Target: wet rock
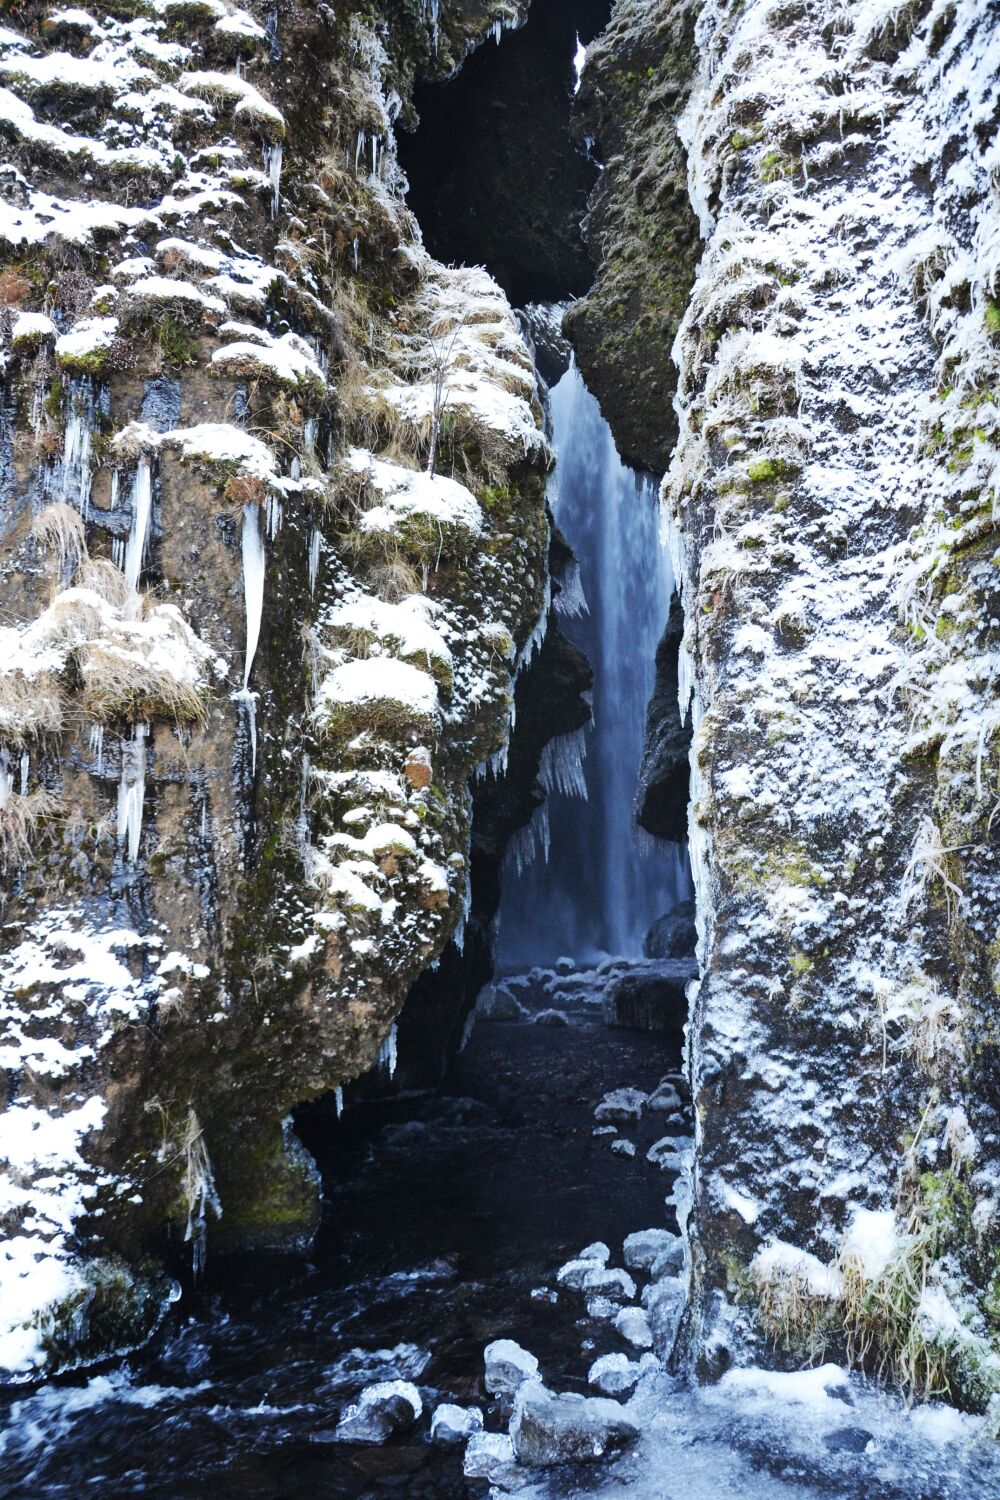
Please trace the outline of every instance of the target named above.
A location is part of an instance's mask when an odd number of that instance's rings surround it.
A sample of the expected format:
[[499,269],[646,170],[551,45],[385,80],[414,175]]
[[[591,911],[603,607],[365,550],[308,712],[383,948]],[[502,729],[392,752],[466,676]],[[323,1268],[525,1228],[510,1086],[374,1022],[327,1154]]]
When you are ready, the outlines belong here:
[[430,1437],[432,1442],[440,1446],[451,1447],[458,1446],[483,1428],[483,1415],[478,1407],[463,1407],[443,1402],[434,1411],[431,1421]]
[[617,1135],[617,1127],[610,1125],[595,1127],[591,1134],[595,1137],[612,1137]]
[[619,1303],[605,1296],[593,1296],[588,1298],[586,1305],[587,1317],[600,1321],[611,1321],[617,1314],[620,1308]]
[[867,1448],[869,1443],[873,1441],[873,1434],[865,1429],[857,1427],[845,1427],[823,1435],[823,1441],[828,1450],[836,1452],[863,1453]]
[[537,1378],[539,1366],[537,1358],[512,1340],[504,1338],[493,1342],[486,1347],[484,1353],[486,1390],[491,1394],[505,1396],[513,1395],[524,1381]]
[[625,1238],[623,1249],[623,1256],[626,1267],[630,1270],[649,1271],[657,1260],[664,1252],[681,1243],[680,1237],[665,1229],[653,1228],[632,1233]]
[[539,1012],[534,1019],[536,1025],[567,1026],[572,1023],[564,1010],[553,1008],[548,1008]]
[[694,953],[697,939],[694,902],[689,900],[680,903],[655,921],[647,932],[643,944],[643,953],[647,958],[655,959],[691,957]]
[[477,1019],[488,1022],[514,1022],[524,1020],[528,1014],[527,1010],[505,985],[486,989],[480,997],[476,1007]]
[[636,1349],[648,1349],[652,1347],[653,1339],[648,1317],[642,1309],[637,1307],[623,1307],[614,1319],[614,1326],[621,1336]]
[[600,1104],[595,1108],[594,1117],[600,1123],[626,1123],[639,1121],[648,1098],[646,1094],[635,1088],[621,1088],[605,1094]]
[[411,1429],[420,1418],[423,1407],[422,1400],[416,1387],[408,1381],[392,1380],[377,1383],[363,1390],[358,1399],[344,1411],[336,1428],[335,1436],[338,1441],[362,1443],[382,1443],[395,1433]]
[[510,1428],[514,1454],[524,1464],[546,1467],[562,1463],[592,1461],[631,1446],[640,1436],[639,1423],[617,1403],[605,1397],[587,1397],[574,1393],[553,1393],[538,1382],[529,1382],[519,1391]]
[[613,1353],[601,1357],[593,1363],[588,1373],[588,1382],[603,1394],[609,1396],[627,1396],[633,1391],[640,1378],[648,1372],[659,1368],[659,1363],[654,1356],[645,1353],[640,1360],[632,1360],[624,1353]]
[[636,1148],[633,1142],[624,1138],[620,1138],[612,1142],[611,1150],[617,1154],[632,1158],[636,1155]]
[[650,965],[638,966],[616,975],[605,990],[601,1007],[605,1025],[669,1033],[681,1042],[687,1017],[686,988],[691,979],[697,977],[697,966],[693,960],[679,959],[665,959]]

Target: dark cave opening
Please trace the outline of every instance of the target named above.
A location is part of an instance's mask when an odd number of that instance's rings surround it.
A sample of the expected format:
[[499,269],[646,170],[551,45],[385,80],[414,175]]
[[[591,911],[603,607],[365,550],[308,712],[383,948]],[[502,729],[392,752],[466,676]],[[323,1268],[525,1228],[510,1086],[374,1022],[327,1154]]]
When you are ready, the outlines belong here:
[[428,250],[444,262],[485,265],[517,306],[534,301],[558,301],[585,293],[594,276],[580,229],[598,170],[572,142],[570,127],[578,40],[585,45],[607,25],[611,0],[533,0],[527,23],[519,31],[503,33],[499,45],[487,41],[467,60],[459,74],[448,82],[419,85],[414,96],[419,126],[413,133],[399,133],[398,156],[410,182],[409,202],[420,223]]

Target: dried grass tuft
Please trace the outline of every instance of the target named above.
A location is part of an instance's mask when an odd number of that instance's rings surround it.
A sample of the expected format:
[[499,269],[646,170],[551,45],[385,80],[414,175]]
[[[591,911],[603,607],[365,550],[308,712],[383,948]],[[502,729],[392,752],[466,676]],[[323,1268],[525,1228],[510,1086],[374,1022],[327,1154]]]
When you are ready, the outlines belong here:
[[55,502],[46,506],[34,519],[32,526],[32,536],[41,548],[56,550],[61,573],[65,569],[68,562],[75,571],[86,552],[85,527],[80,512],[66,503]]
[[180,682],[170,674],[148,666],[135,656],[109,645],[91,642],[80,654],[79,662],[83,683],[82,699],[85,712],[99,722],[148,720],[159,717],[172,718],[177,722],[200,723],[204,721],[206,710],[203,693],[192,685]]
[[5,871],[24,863],[31,855],[33,841],[42,822],[58,815],[62,810],[62,800],[46,790],[39,789],[27,795],[12,792],[0,810],[0,869]]

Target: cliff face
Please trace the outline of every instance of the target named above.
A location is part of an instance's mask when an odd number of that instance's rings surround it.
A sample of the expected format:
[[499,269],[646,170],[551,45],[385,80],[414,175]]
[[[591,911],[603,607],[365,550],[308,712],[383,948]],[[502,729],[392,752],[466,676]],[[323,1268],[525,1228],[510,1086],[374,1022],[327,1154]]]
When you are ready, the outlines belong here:
[[[708,2],[697,13],[694,82],[676,128],[685,147],[691,200],[700,218],[703,254],[677,344],[680,439],[664,484],[664,506],[687,620],[680,669],[682,706],[693,715],[691,842],[698,892],[702,978],[694,1000],[689,1043],[698,1121],[689,1219],[692,1280],[685,1341],[706,1375],[734,1360],[800,1358],[829,1348],[923,1393],[939,1392],[981,1409],[1000,1388],[996,1228],[1000,1186],[997,1107],[998,887],[996,871],[997,750],[996,459],[1000,430],[997,277],[997,14],[973,1],[733,6]],[[619,179],[659,154],[660,124],[630,138]],[[620,5],[651,35],[672,7]],[[644,433],[650,445],[672,430],[666,416]]]
[[513,4],[234,7],[220,0],[119,1],[91,12],[25,4],[0,39],[0,120],[8,155],[0,197],[0,320],[5,358],[0,554],[5,610],[0,649],[0,856],[4,869],[0,1038],[6,1079],[0,1150],[9,1165],[0,1207],[0,1366],[15,1379],[134,1342],[154,1325],[169,1294],[160,1252],[204,1254],[204,1243],[280,1246],[304,1242],[317,1219],[312,1166],[283,1124],[291,1108],[394,1056],[394,1021],[411,980],[443,949],[466,904],[470,771],[505,745],[516,665],[544,606],[548,453],[531,359],[500,289],[482,272],[448,270],[428,257],[403,202],[392,131],[418,73],[450,71],[492,29],[524,18]]

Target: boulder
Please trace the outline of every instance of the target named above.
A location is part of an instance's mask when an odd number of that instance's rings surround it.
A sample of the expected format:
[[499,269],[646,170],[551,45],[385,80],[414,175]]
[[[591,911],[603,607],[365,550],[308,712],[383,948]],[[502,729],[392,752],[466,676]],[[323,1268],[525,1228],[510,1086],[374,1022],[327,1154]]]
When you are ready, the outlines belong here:
[[687,1015],[686,987],[691,980],[697,977],[697,965],[693,959],[663,959],[653,964],[637,965],[612,977],[605,988],[602,1004],[603,1018],[606,1025],[638,1030],[662,1032],[672,1035],[678,1043],[682,1042]]
[[649,1371],[659,1368],[659,1363],[654,1356],[645,1353],[640,1360],[631,1360],[624,1353],[613,1353],[603,1356],[594,1362],[588,1373],[588,1382],[603,1394],[609,1396],[627,1396],[633,1391],[640,1378]]
[[492,1484],[510,1488],[515,1481],[516,1461],[511,1437],[506,1434],[480,1432],[473,1433],[466,1446],[463,1458],[463,1471],[466,1477],[486,1479]]
[[634,1157],[636,1154],[636,1148],[633,1142],[624,1138],[620,1138],[612,1142],[611,1148],[614,1153],[628,1157]]
[[673,1236],[673,1243],[665,1248],[653,1263],[650,1269],[650,1275],[654,1281],[680,1274],[684,1265],[684,1244],[681,1236]]
[[478,1407],[463,1407],[448,1403],[442,1403],[435,1408],[432,1416],[430,1433],[431,1441],[438,1446],[455,1447],[470,1438],[474,1433],[481,1432],[483,1427],[483,1415]]
[[523,1382],[537,1378],[539,1366],[536,1357],[512,1340],[505,1338],[491,1342],[484,1351],[486,1389],[491,1395],[509,1396],[514,1394]]
[[581,1288],[590,1295],[600,1296],[622,1303],[633,1301],[638,1293],[632,1276],[622,1269],[595,1266],[583,1277]]
[[623,1256],[626,1267],[631,1270],[650,1271],[658,1257],[675,1245],[681,1245],[680,1237],[665,1229],[653,1228],[632,1233],[624,1239]]
[[486,988],[480,996],[476,1006],[477,1019],[488,1022],[521,1021],[528,1015],[525,1008],[505,985]]
[[630,1306],[621,1308],[614,1320],[614,1326],[624,1339],[635,1348],[642,1350],[652,1348],[653,1338],[647,1314],[639,1307]]
[[595,1119],[600,1123],[626,1123],[639,1121],[648,1098],[646,1094],[634,1088],[622,1088],[606,1093],[594,1112]]
[[685,1158],[683,1147],[684,1138],[665,1136],[653,1144],[646,1153],[646,1159],[653,1165],[658,1166],[662,1171],[679,1172],[683,1166]]
[[578,1253],[577,1260],[597,1262],[602,1265],[606,1265],[611,1255],[609,1246],[603,1242],[592,1242]]
[[416,1387],[408,1381],[393,1380],[379,1382],[364,1389],[356,1401],[344,1409],[334,1435],[338,1441],[374,1444],[383,1444],[393,1433],[411,1429],[420,1418],[423,1409],[421,1397]]
[[682,1276],[662,1278],[648,1287],[643,1297],[652,1334],[654,1350],[664,1359],[671,1353],[686,1299],[686,1282]]
[[543,1467],[572,1462],[592,1461],[631,1446],[640,1436],[639,1423],[616,1402],[605,1397],[587,1397],[573,1393],[552,1393],[539,1382],[530,1382],[523,1385],[516,1399],[510,1430],[514,1454],[521,1463]]
[[648,930],[643,943],[643,954],[650,959],[675,959],[692,957],[695,952],[697,938],[694,901],[688,900],[677,905],[670,911],[657,919]]
[[661,1083],[649,1098],[648,1108],[653,1112],[668,1114],[679,1113],[683,1108],[683,1104],[680,1094],[674,1085],[669,1083]]

